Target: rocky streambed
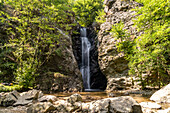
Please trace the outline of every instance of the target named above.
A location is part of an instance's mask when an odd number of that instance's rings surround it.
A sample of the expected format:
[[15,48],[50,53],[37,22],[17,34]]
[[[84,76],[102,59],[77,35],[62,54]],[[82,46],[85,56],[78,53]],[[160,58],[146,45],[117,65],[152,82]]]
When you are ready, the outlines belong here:
[[[156,92],[148,91],[135,90],[127,91],[106,92],[90,92],[68,93],[59,93],[51,95],[43,94],[42,91],[33,89],[27,92],[19,93],[16,91],[11,92],[7,93],[0,93],[0,113],[49,113],[47,112],[54,113],[59,113],[57,112],[67,113],[71,112],[76,113],[170,113],[170,84]],[[150,97],[150,96],[153,92],[154,94]]]

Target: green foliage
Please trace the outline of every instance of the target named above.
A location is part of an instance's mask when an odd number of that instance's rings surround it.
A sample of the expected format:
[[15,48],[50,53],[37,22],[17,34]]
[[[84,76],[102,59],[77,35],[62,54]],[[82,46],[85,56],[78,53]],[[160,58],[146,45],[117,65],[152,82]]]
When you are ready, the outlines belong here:
[[95,19],[97,23],[100,23],[101,24],[105,22],[106,20],[105,21],[106,17],[105,19],[106,12],[105,14],[104,9],[101,10],[100,11],[99,9],[98,14]]
[[98,17],[98,11],[101,11],[103,8],[103,4],[102,0],[75,0],[72,5],[73,9],[74,13],[75,11],[76,18],[78,22],[81,26],[86,27],[90,26],[94,21],[96,17],[97,15]]
[[22,90],[22,86],[17,85],[7,86],[0,84],[0,92],[7,92],[15,90],[19,91]]
[[[111,31],[110,31],[113,35],[114,39],[115,37],[117,41],[117,45],[118,51],[123,52],[127,55],[132,54],[132,48],[134,44],[135,43],[131,40],[130,35],[127,30],[124,29],[124,25],[121,21],[120,23],[118,23],[113,26],[112,27]],[[128,57],[125,58],[128,60]]]
[[[9,7],[13,12],[10,13],[5,11],[4,10],[0,11],[0,22],[3,26],[4,31],[6,35],[6,39],[0,39],[1,46],[0,51],[4,51],[0,55],[0,61],[2,61],[0,68],[0,76],[3,76],[5,73],[4,68],[6,64],[7,69],[9,67],[15,70],[13,74],[15,74],[17,82],[21,85],[26,88],[34,86],[35,79],[39,74],[40,69],[43,64],[48,61],[51,55],[55,54],[63,34],[68,34],[67,31],[69,31],[73,25],[75,24],[71,22],[70,17],[72,18],[71,7],[67,4],[68,0],[53,1],[54,0],[40,0],[42,1],[36,0],[3,0],[5,1],[4,5]],[[8,59],[4,61],[3,57]],[[63,30],[61,33],[61,29]],[[10,62],[5,62],[8,61]]]
[[116,37],[121,39],[120,44],[119,42],[118,47],[120,51],[124,51],[126,55],[126,57],[129,61],[129,74],[137,75],[140,79],[142,84],[141,84],[143,89],[147,86],[145,85],[158,86],[160,87],[170,82],[170,77],[169,79],[170,71],[170,39],[170,34],[169,36],[170,31],[169,24],[170,20],[169,15],[170,17],[170,2],[167,0],[147,0],[143,1],[144,6],[136,9],[135,10],[139,16],[134,21],[134,26],[136,26],[139,32],[143,32],[143,34],[135,39],[136,40],[131,40],[131,38],[130,37],[126,35],[126,32],[121,25],[119,25],[113,30]]

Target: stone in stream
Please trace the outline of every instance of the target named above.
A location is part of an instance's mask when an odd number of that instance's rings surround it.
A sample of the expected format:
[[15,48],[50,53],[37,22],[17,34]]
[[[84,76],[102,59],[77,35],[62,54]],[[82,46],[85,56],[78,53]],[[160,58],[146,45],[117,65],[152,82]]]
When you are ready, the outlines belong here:
[[165,86],[159,90],[154,93],[150,98],[150,100],[160,103],[170,103],[170,84],[166,85],[168,86]]

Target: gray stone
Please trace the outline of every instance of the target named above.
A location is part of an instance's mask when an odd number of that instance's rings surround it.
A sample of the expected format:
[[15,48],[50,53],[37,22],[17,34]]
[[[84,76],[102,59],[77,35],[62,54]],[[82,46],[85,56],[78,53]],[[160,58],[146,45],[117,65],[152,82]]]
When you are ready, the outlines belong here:
[[33,102],[33,100],[28,100],[24,98],[26,97],[20,96],[17,101],[12,105],[15,106],[22,106],[27,105]]
[[32,90],[27,91],[29,92],[24,92],[20,94],[22,97],[23,98],[26,100],[33,100],[34,99],[35,100],[41,97],[42,95],[43,97],[43,95],[42,91],[34,89]]
[[29,92],[24,92],[20,94],[22,96],[18,97],[18,98],[16,102],[16,103],[13,104],[13,106],[17,106],[21,105],[22,106],[27,105],[33,102],[34,101],[36,101],[43,96],[43,95],[42,91],[34,89],[32,90],[27,91]]
[[37,103],[32,105],[27,109],[27,113],[45,113],[53,111],[56,109],[53,104],[52,104],[49,102],[44,102],[42,103]]
[[154,101],[158,103],[170,103],[170,84],[168,84],[168,85],[155,92],[150,98],[150,100]]
[[57,97],[52,95],[45,95],[38,99],[39,102],[55,102],[57,99]]

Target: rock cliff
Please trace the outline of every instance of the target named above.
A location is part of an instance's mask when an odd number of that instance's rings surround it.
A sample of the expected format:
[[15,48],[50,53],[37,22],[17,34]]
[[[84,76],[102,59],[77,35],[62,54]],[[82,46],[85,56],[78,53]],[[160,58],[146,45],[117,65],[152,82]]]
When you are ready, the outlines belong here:
[[[72,44],[72,40],[71,33],[68,35],[67,35],[63,33],[63,38],[61,38],[60,44],[56,52],[45,65],[43,70],[47,70],[47,73],[41,73],[43,74],[38,77],[38,82],[39,86],[38,87],[42,90],[56,92],[73,92],[82,91],[83,87],[82,82],[82,78],[77,62],[73,53]],[[74,30],[77,29],[75,26]],[[62,34],[62,31],[61,32]]]
[[[116,43],[117,43],[116,39],[113,37],[111,32],[109,31],[111,30],[113,25],[117,23],[122,22],[124,23],[124,29],[127,29],[133,38],[134,38],[141,34],[139,33],[138,33],[136,29],[133,27],[133,23],[132,19],[136,17],[135,12],[130,10],[140,6],[142,5],[138,3],[133,1],[127,0],[105,0],[104,3],[106,5],[104,10],[106,14],[105,16],[107,21],[100,25],[100,30],[98,36],[98,42],[99,40],[98,49],[99,54],[98,59],[99,65],[102,72],[106,75],[108,82],[107,86],[107,90],[111,90],[120,89],[116,86],[119,86],[119,84],[112,82],[115,80],[111,80],[111,79],[123,77],[128,75],[128,60],[127,62],[124,58],[124,54],[117,51]],[[126,84],[123,85],[126,86]],[[111,88],[114,87],[116,88]]]

